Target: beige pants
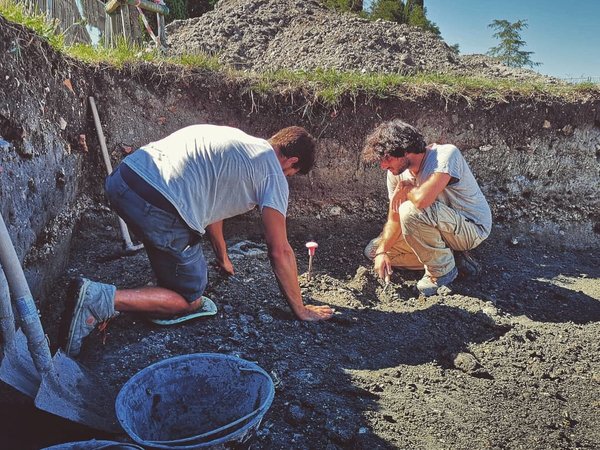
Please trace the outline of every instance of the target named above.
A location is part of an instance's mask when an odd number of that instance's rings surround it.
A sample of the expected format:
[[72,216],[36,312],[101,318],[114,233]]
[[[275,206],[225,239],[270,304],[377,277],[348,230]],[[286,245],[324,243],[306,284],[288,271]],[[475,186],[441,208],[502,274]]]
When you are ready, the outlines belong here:
[[[425,268],[426,272],[433,277],[440,277],[451,271],[456,266],[452,250],[461,251],[471,250],[479,245],[486,237],[481,227],[471,222],[451,208],[440,202],[434,202],[430,207],[423,209],[416,208],[412,202],[408,201],[401,205],[399,211],[402,234],[389,251],[389,255],[392,266],[412,270],[419,270]],[[365,250],[365,254],[370,260],[374,258],[381,239],[381,235],[370,241]]]

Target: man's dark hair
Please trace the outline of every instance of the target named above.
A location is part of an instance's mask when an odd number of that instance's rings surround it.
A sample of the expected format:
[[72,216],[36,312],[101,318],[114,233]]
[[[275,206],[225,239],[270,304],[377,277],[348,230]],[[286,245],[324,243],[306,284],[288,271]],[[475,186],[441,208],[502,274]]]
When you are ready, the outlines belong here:
[[372,162],[379,161],[387,155],[394,157],[403,157],[407,153],[412,153],[416,154],[425,152],[426,146],[425,140],[422,134],[414,127],[398,119],[382,123],[366,138],[365,145],[362,153],[363,159],[368,162]]
[[281,154],[288,158],[293,157],[298,157],[298,162],[293,167],[298,169],[300,174],[307,174],[313,167],[315,159],[315,140],[304,128],[297,126],[291,126],[280,130],[267,141],[279,150]]

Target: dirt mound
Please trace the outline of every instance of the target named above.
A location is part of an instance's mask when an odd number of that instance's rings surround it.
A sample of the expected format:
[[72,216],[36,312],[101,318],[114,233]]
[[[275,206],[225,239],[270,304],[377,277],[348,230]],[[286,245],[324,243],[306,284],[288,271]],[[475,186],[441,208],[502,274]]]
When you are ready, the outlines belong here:
[[168,41],[172,55],[203,52],[219,56],[221,62],[242,69],[260,72],[284,69],[298,70],[332,69],[347,71],[411,74],[422,72],[437,72],[521,79],[543,77],[538,73],[528,70],[510,68],[482,55],[462,58],[442,40],[431,33],[415,27],[381,20],[369,21],[352,14],[341,14],[328,10],[315,0],[225,0],[218,3],[216,9],[198,18],[174,22],[167,27]]

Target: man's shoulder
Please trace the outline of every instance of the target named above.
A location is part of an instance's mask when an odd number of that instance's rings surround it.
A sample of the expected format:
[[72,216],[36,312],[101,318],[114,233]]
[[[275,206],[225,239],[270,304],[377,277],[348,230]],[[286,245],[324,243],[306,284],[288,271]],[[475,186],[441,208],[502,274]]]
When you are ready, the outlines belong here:
[[449,154],[456,153],[460,154],[461,153],[459,149],[455,145],[451,144],[432,144],[431,149],[433,151],[438,153],[439,154]]
[[431,154],[430,158],[435,159],[438,163],[445,162],[450,162],[452,161],[457,162],[465,159],[464,158],[461,152],[455,145],[451,144],[435,144],[431,149],[429,153]]

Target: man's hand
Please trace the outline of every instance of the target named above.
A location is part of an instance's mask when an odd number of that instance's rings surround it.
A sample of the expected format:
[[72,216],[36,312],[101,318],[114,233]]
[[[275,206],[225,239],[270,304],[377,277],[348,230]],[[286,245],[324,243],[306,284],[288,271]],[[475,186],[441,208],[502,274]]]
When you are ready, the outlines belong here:
[[234,275],[234,269],[227,252],[227,248],[223,233],[223,221],[219,221],[207,226],[206,229],[208,235],[216,257],[217,264],[220,270],[230,276]]
[[391,262],[389,256],[385,253],[380,253],[375,256],[374,263],[374,269],[377,275],[382,279],[387,281],[389,277],[393,272]]
[[408,193],[411,189],[415,187],[414,183],[409,180],[404,180],[399,182],[398,183],[390,201],[390,206],[392,210],[397,212],[401,204],[407,200]]
[[331,318],[335,311],[334,309],[328,306],[305,305],[304,309],[300,312],[297,312],[296,315],[300,320],[307,321],[314,321],[327,320]]
[[217,259],[217,264],[220,270],[226,274],[230,276],[231,276],[235,275],[234,268],[228,256],[229,255],[225,255],[223,260],[219,259]]
[[334,310],[328,306],[318,306],[304,305],[298,281],[297,265],[295,255],[287,239],[285,216],[275,209],[268,207],[263,207],[262,216],[268,249],[268,255],[276,278],[282,293],[297,318],[301,320],[312,321],[325,320],[332,317]]

